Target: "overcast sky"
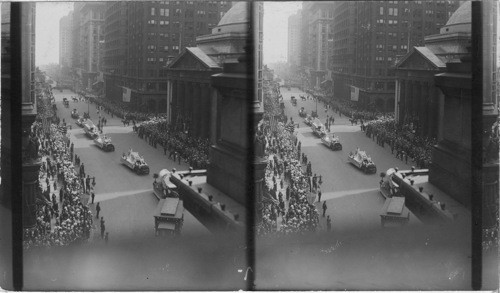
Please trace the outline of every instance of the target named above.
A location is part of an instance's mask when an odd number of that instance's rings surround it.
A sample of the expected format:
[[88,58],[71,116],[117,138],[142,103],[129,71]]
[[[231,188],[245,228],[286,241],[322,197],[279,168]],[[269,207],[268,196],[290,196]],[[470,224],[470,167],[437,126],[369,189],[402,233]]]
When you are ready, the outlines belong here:
[[36,2],[36,56],[35,62],[37,66],[52,63],[59,63],[59,22],[60,18],[68,14],[73,8],[73,2]]
[[264,28],[263,55],[264,63],[270,63],[280,61],[286,61],[287,56],[288,28],[288,17],[298,11],[302,6],[302,2],[264,2]]

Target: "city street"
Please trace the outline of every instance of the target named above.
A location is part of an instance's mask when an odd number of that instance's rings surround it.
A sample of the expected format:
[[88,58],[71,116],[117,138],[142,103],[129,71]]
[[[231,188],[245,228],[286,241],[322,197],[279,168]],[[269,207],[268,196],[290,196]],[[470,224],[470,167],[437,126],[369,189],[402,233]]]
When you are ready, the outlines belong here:
[[[85,167],[86,174],[96,177],[95,196],[95,202],[101,202],[101,214],[106,220],[107,231],[114,240],[131,237],[143,237],[154,234],[154,224],[153,213],[158,201],[152,191],[153,175],[163,169],[170,169],[185,170],[189,168],[186,164],[174,162],[164,155],[163,147],[156,149],[140,138],[133,131],[131,126],[124,127],[120,118],[101,112],[101,116],[106,117],[107,123],[103,130],[104,134],[109,135],[115,147],[115,152],[105,152],[97,147],[92,140],[85,135],[83,128],[76,125],[76,119],[71,118],[71,110],[76,108],[81,116],[89,107],[91,120],[97,125],[98,118],[96,104],[89,105],[85,102],[73,102],[70,97],[75,94],[66,90],[62,93],[54,92],[58,116],[72,126],[70,139],[74,144],[75,154],[79,156]],[[131,148],[143,157],[150,167],[150,175],[138,175],[120,163],[121,155]],[[183,234],[209,234],[208,230],[186,210],[184,218]],[[65,108],[62,103],[64,96],[70,100],[70,108]]]
[[[340,117],[331,110],[325,113],[323,103],[318,103],[319,117],[324,124],[327,115],[334,115],[335,123],[330,130],[339,136],[344,149],[340,151],[332,151],[322,144],[320,139],[314,136],[311,129],[303,123],[303,118],[298,116],[298,110],[303,106],[308,113],[316,109],[316,101],[312,100],[301,101],[300,95],[307,95],[293,88],[289,91],[285,88],[280,88],[285,104],[285,114],[300,124],[297,135],[301,143],[301,149],[312,163],[312,172],[322,176],[322,201],[326,200],[328,208],[326,212],[332,219],[332,232],[326,232],[326,218],[322,217],[321,203],[315,203],[320,216],[321,232],[285,238],[260,238],[257,242],[257,288],[263,290],[346,290],[398,290],[402,289],[419,290],[457,290],[470,284],[470,225],[465,218],[453,225],[439,226],[424,225],[411,212],[409,225],[404,227],[380,228],[380,215],[385,199],[379,192],[380,173],[397,166],[401,170],[411,168],[411,162],[405,163],[395,158],[388,146],[383,148],[367,137],[360,127],[351,124],[346,116]],[[357,147],[367,152],[377,166],[377,174],[367,175],[348,163],[347,158],[350,151],[354,151]],[[297,98],[297,106],[293,106],[289,100],[292,95]]]
[[[108,243],[101,239],[98,220],[94,219],[93,229],[90,242],[51,250],[33,249],[24,256],[24,289],[31,290],[136,290],[205,290],[226,288],[233,290],[245,288],[244,269],[247,262],[244,246],[234,243],[245,239],[224,239],[216,238],[185,209],[184,214],[184,223],[181,236],[176,237],[155,237],[153,213],[159,201],[152,192],[153,174],[163,169],[188,170],[187,164],[170,161],[164,154],[163,148],[156,149],[140,138],[132,131],[132,126],[124,127],[120,119],[107,114],[101,113],[108,120],[103,132],[110,136],[116,148],[114,152],[105,152],[95,146],[92,139],[88,138],[70,115],[71,110],[76,108],[81,116],[89,107],[92,120],[96,123],[98,115],[95,104],[88,105],[84,102],[74,103],[70,97],[77,95],[66,90],[61,93],[54,91],[58,116],[71,125],[70,138],[74,145],[75,154],[79,156],[84,164],[86,174],[96,177],[95,194],[95,202],[100,202],[101,210],[99,217],[104,217],[106,230],[110,234]],[[150,166],[150,174],[141,176],[134,173],[119,162],[123,152],[127,152],[129,148],[139,152]],[[70,100],[70,108],[65,108],[61,102],[64,96]],[[91,209],[95,216],[95,205],[90,205]],[[85,204],[89,200],[88,195],[82,200]]]
[[[380,227],[379,216],[385,200],[379,192],[380,173],[386,171],[390,168],[397,167],[401,170],[410,169],[411,165],[395,158],[387,144],[384,149],[374,141],[366,136],[361,130],[359,125],[351,125],[348,117],[340,116],[331,109],[325,112],[325,108],[322,102],[317,103],[319,119],[325,124],[327,116],[334,115],[335,123],[331,127],[331,131],[340,138],[343,149],[339,151],[333,151],[322,144],[321,139],[316,137],[309,126],[304,123],[304,119],[297,114],[302,106],[309,114],[316,109],[316,102],[312,99],[302,101],[299,97],[308,95],[293,87],[290,92],[285,88],[280,89],[285,102],[285,114],[299,125],[297,136],[301,143],[301,151],[305,153],[312,164],[312,172],[323,177],[321,187],[322,195],[321,200],[327,200],[328,212],[333,219],[331,228],[335,231],[339,231],[355,229],[371,229]],[[377,167],[377,172],[373,174],[365,174],[347,161],[349,152],[354,152],[358,147],[369,155]],[[297,107],[291,104],[290,96],[295,96],[297,100]],[[420,222],[412,213],[410,217],[410,222]],[[321,212],[321,204],[317,203],[317,209]],[[339,205],[340,201],[348,206]],[[324,219],[320,222],[324,225],[326,223]],[[339,201],[330,201],[337,198]]]

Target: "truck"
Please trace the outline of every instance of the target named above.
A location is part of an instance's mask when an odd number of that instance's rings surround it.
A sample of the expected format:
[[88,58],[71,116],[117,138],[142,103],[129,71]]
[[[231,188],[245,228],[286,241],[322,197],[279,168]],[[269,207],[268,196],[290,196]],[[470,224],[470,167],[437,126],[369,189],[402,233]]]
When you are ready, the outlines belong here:
[[140,175],[149,174],[150,172],[149,166],[148,166],[143,157],[138,154],[138,152],[134,152],[131,148],[126,155],[125,153],[124,153],[121,158],[121,163],[134,171],[135,173]]
[[334,151],[341,150],[342,150],[342,146],[340,142],[340,140],[338,136],[336,136],[332,133],[333,134],[328,134],[322,137],[321,139],[322,143],[332,150]]
[[377,172],[377,170],[376,166],[371,159],[365,152],[358,149],[354,153],[350,152],[348,159],[349,162],[359,169],[360,169],[366,174],[373,174]]
[[183,211],[184,213],[183,201],[178,198],[173,198],[167,197],[160,200],[154,213],[155,229],[155,236],[168,235],[177,236],[181,234],[181,230],[183,225],[184,218]]
[[84,130],[86,135],[91,138],[94,139],[99,136],[99,134],[97,128],[94,124],[90,119],[87,119],[83,125]]
[[177,191],[177,186],[173,184],[170,180],[170,178],[172,174],[169,170],[165,169],[162,169],[158,174],[158,182],[156,179],[153,183],[153,191],[155,195],[158,199],[162,199],[168,197],[179,197],[179,195]]
[[321,121],[317,118],[316,118],[312,121],[311,126],[311,128],[313,132],[316,136],[321,138],[327,134],[326,128]]
[[95,145],[99,147],[101,149],[107,152],[110,151],[114,151],[115,149],[114,145],[112,143],[111,138],[105,135],[98,135],[94,140]]

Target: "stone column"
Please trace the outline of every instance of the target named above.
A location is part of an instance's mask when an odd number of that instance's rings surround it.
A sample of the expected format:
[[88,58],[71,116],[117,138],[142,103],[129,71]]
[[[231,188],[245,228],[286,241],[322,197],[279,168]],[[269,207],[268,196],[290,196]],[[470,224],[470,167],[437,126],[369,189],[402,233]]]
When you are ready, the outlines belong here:
[[177,97],[178,107],[178,111],[177,115],[184,116],[184,112],[185,92],[185,87],[184,82],[178,81],[177,83],[178,99]]
[[200,88],[201,114],[201,137],[205,138],[209,138],[210,136],[210,122],[211,117],[210,94],[210,88],[207,83],[203,83]]
[[399,110],[399,121],[397,121],[401,124],[404,122],[405,118],[407,103],[407,81],[402,79],[400,82],[400,89],[399,91],[400,95],[398,108]]
[[192,134],[195,136],[200,136],[201,114],[200,108],[201,104],[200,99],[200,84],[198,83],[194,83],[193,86],[192,105],[191,103],[192,113]]
[[179,109],[178,110],[179,105],[178,86],[178,81],[174,80],[172,83],[171,94],[172,98],[170,106],[170,123],[175,123],[178,115]]

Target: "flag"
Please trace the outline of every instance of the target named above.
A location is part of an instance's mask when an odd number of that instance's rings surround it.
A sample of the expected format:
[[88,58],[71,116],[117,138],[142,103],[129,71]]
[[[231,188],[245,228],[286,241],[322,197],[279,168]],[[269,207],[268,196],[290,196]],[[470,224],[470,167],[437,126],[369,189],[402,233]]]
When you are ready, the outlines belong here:
[[122,87],[123,91],[122,98],[123,98],[123,102],[130,102],[131,94],[131,89],[126,87]]

